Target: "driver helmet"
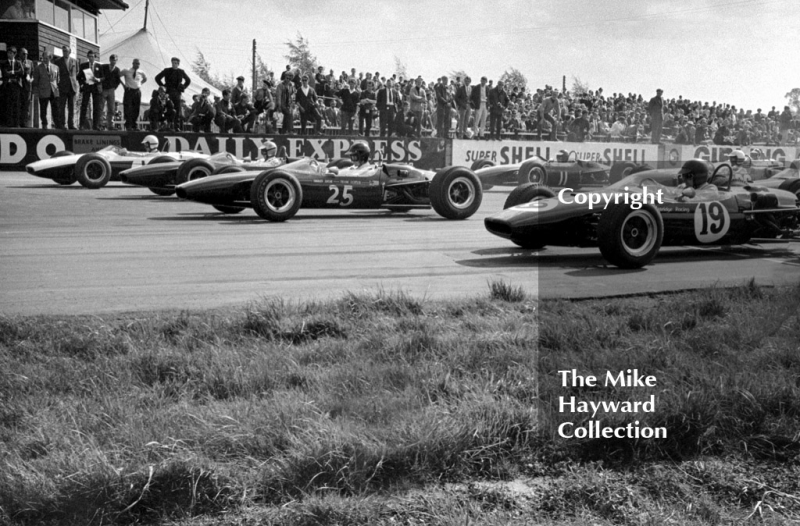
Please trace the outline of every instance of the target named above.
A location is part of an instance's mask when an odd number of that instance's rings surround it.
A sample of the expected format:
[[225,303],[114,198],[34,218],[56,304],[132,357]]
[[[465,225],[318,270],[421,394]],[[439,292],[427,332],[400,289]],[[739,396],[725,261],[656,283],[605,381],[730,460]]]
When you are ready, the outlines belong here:
[[356,142],[350,146],[349,150],[344,154],[350,158],[353,162],[358,164],[368,162],[370,155],[370,150],[369,146],[365,143],[361,142]]
[[266,139],[262,141],[262,145],[260,151],[263,153],[265,160],[273,158],[276,154],[277,150],[277,145],[271,140]]
[[691,185],[696,189],[700,187],[708,181],[709,176],[707,164],[703,160],[697,159],[692,159],[686,161],[682,166],[679,172],[679,176],[684,180],[688,187],[690,182],[686,181],[690,175],[692,179]]
[[158,150],[159,142],[157,137],[153,135],[147,135],[140,144],[145,144],[146,151],[150,152]]
[[729,154],[730,162],[732,166],[743,166],[750,159],[746,156],[744,152],[740,150],[735,150]]
[[556,156],[556,160],[559,162],[567,162],[569,158],[569,152],[566,152],[568,151],[562,149],[558,152]]

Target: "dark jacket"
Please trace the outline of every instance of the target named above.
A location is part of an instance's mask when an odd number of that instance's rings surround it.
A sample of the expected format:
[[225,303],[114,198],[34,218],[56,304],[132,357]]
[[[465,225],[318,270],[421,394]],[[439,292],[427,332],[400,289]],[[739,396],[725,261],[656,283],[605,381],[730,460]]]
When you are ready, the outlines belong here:
[[[90,66],[88,61],[81,64],[77,77],[82,92],[102,92],[103,70],[103,66],[96,61]],[[86,71],[90,68],[95,79],[94,84],[89,84],[87,80]]]
[[509,99],[504,89],[497,87],[495,87],[489,91],[487,98],[487,105],[492,113],[502,113],[509,103]]
[[180,68],[170,68],[172,67],[163,69],[155,78],[157,85],[165,87],[168,93],[177,91],[182,92],[191,84],[191,80],[185,72],[185,71]]

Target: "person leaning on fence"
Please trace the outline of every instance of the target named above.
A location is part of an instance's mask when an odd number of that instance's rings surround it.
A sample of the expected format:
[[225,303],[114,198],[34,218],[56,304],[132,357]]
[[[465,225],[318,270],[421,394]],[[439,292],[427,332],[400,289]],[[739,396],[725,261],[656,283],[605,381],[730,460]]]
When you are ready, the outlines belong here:
[[48,123],[47,117],[48,109],[50,105],[54,126],[57,122],[57,112],[59,92],[58,90],[59,78],[59,68],[54,65],[50,62],[50,54],[45,50],[41,56],[41,61],[34,69],[33,73],[32,92],[38,96],[42,129],[48,129]]
[[140,68],[140,60],[134,57],[131,68],[120,71],[121,79],[124,86],[123,103],[123,110],[126,130],[132,131],[137,129],[137,122],[140,114],[141,98],[141,85],[147,81],[147,75]]

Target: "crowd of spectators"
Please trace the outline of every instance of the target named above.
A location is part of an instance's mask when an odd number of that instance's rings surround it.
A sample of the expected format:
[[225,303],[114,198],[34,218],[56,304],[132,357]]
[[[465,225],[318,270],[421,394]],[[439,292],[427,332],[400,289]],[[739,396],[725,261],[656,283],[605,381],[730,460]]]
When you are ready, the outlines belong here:
[[[130,69],[119,70],[114,63],[96,66],[92,56],[78,67],[60,56],[52,62],[62,77],[49,80],[67,94],[47,96],[59,115],[52,118],[55,127],[74,127],[72,107],[80,101],[81,112],[80,127],[111,130],[120,119],[113,92],[120,83],[125,87],[125,129],[135,129],[141,120],[148,121],[150,130],[188,130],[208,132],[311,134],[338,132],[348,134],[411,137],[431,136],[481,140],[511,138],[580,142],[595,141],[738,145],[795,145],[800,137],[800,114],[794,115],[789,108],[752,111],[723,103],[664,97],[661,88],[651,97],[630,93],[604,93],[603,88],[567,91],[549,86],[533,89],[511,82],[444,76],[430,83],[422,79],[368,72],[323,70],[307,73],[288,65],[278,78],[266,77],[254,94],[246,89],[244,76],[237,77],[237,84],[213,99],[207,89],[187,102],[183,94],[190,81],[177,58],[154,78],[158,86],[151,93],[149,110],[140,116],[140,86],[148,80],[135,59]],[[2,92],[4,103],[0,123],[9,126],[30,126],[28,110],[32,94],[38,94],[49,69],[42,69],[42,81],[33,82],[38,64],[12,56],[12,47],[0,70],[5,80]],[[96,69],[95,80],[80,77],[87,67]],[[92,98],[91,117],[86,106]],[[77,74],[77,85],[68,81]]]

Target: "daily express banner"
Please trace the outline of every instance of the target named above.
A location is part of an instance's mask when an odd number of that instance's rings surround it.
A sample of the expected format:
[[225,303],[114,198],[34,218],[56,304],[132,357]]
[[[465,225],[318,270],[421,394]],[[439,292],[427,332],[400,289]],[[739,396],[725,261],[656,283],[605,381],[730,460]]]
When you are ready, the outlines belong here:
[[535,155],[552,160],[560,150],[575,151],[578,159],[610,165],[622,161],[629,161],[638,164],[659,162],[659,145],[628,143],[581,143],[538,141],[518,141],[510,140],[496,141],[462,140],[455,139],[452,146],[452,165],[470,166],[477,160],[488,159],[499,165],[519,163]]
[[[367,142],[373,152],[380,152],[384,161],[411,164],[422,169],[436,169],[447,165],[446,140],[430,138],[415,139],[401,138],[362,138],[331,136],[286,136],[191,134],[168,134],[155,134],[159,139],[161,151],[196,150],[206,154],[211,154],[226,151],[240,158],[258,157],[262,139],[268,138],[274,141],[279,148],[284,147],[288,157],[310,156],[320,160],[341,158],[354,141]],[[34,161],[48,158],[60,151],[67,150],[77,153],[86,153],[99,150],[110,145],[122,146],[132,151],[142,151],[141,141],[147,133],[141,132],[116,134],[55,132],[47,130],[17,130],[13,133],[0,133],[0,170],[24,170],[25,165]]]

